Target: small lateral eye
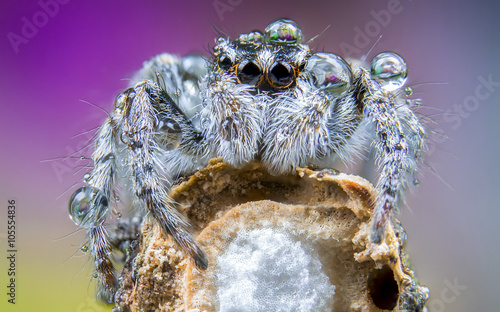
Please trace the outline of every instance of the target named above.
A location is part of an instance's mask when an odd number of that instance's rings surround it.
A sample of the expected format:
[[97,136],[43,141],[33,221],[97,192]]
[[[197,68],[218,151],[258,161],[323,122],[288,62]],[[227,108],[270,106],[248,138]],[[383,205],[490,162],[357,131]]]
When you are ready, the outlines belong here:
[[232,67],[233,63],[229,56],[225,55],[222,55],[218,60],[218,64],[220,68],[224,70],[228,70]]
[[265,30],[265,40],[270,43],[284,45],[293,45],[300,44],[302,40],[302,32],[298,25],[294,21],[287,19],[278,19],[267,26]]
[[371,76],[378,81],[383,89],[387,91],[392,91],[397,89],[403,86],[407,79],[407,65],[403,58],[397,54],[393,52],[384,52],[379,54],[374,57],[371,63]]
[[305,72],[310,72],[314,79],[316,86],[327,90],[330,92],[340,93],[350,88],[352,84],[353,78],[352,70],[347,62],[339,56],[331,53],[317,53],[310,57],[305,68]]

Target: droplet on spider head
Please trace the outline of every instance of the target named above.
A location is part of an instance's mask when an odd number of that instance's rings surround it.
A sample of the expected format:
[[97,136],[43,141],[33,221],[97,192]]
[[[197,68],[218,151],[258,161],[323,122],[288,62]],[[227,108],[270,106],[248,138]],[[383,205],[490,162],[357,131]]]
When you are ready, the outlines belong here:
[[301,43],[302,39],[302,32],[300,28],[294,21],[287,19],[279,19],[269,24],[266,28],[264,37],[266,42],[282,45],[296,45]]
[[305,68],[305,71],[311,73],[315,84],[318,88],[322,88],[331,93],[340,93],[350,88],[352,84],[353,78],[352,70],[347,62],[339,56],[332,53],[317,53],[310,57]]
[[407,74],[408,72],[407,65],[403,58],[397,54],[393,52],[384,52],[375,56],[372,61],[371,66],[371,75],[374,79],[378,81],[382,88],[387,91],[393,91],[403,86],[407,79]]
[[88,246],[84,245],[80,248],[81,251],[85,253],[86,252],[88,252]]
[[259,31],[257,30],[255,30],[247,34],[241,34],[238,38],[239,43],[242,44],[258,43],[262,41],[264,39],[264,35]]
[[88,227],[92,224],[100,224],[104,221],[109,211],[108,208],[108,201],[104,193],[100,190],[91,186],[85,186],[76,190],[72,195],[70,199],[68,209],[70,218],[77,225],[85,227]]

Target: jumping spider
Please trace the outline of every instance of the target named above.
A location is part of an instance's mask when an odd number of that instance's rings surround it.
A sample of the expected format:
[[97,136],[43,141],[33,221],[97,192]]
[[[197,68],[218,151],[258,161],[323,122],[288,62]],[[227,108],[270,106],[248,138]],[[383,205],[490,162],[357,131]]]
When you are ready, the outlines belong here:
[[97,134],[92,159],[95,167],[83,178],[87,185],[75,191],[69,203],[69,216],[78,225],[88,230],[88,248],[95,264],[95,276],[99,283],[99,293],[111,303],[115,291],[116,283],[112,261],[110,238],[104,224],[110,210],[109,203],[115,199],[114,185],[117,180],[123,181],[124,193],[130,194],[132,203],[142,217],[149,213],[201,270],[208,266],[207,258],[189,232],[189,224],[177,210],[167,194],[174,180],[204,167],[211,158],[218,157],[235,167],[240,167],[251,161],[261,161],[272,175],[293,173],[296,167],[311,165],[327,167],[336,157],[346,162],[362,148],[368,129],[374,129],[373,139],[380,175],[371,232],[372,242],[379,243],[382,239],[386,223],[415,173],[424,146],[425,130],[405,100],[403,86],[407,78],[407,65],[400,56],[392,52],[381,53],[373,58],[370,69],[349,63],[339,56],[331,53],[315,53],[304,43],[301,29],[292,20],[280,19],[267,26],[264,33],[253,31],[234,39],[218,38],[211,61],[192,55],[181,58],[168,54],[158,55],[144,65],[129,87],[117,97],[112,111]]

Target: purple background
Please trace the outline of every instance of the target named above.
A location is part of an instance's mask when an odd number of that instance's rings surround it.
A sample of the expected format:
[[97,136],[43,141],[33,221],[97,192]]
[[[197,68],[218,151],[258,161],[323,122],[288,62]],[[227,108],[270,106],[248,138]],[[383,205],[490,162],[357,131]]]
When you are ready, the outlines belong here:
[[[232,37],[256,28],[263,29],[271,21],[282,16],[297,20],[308,40],[330,26],[313,44],[316,49],[342,54],[341,42],[355,45],[356,28],[374,27],[367,47],[363,47],[357,57],[366,52],[380,34],[384,35],[369,57],[386,50],[397,51],[409,64],[409,84],[423,84],[414,88],[416,96],[432,109],[425,110],[437,123],[434,127],[445,132],[449,139],[439,143],[428,158],[438,175],[424,168],[421,183],[408,198],[409,209],[403,208],[400,216],[409,234],[409,251],[419,279],[431,289],[431,306],[436,311],[495,311],[500,304],[497,293],[500,232],[497,227],[500,216],[498,198],[500,167],[497,160],[499,151],[499,86],[466,115],[448,114],[475,94],[479,76],[500,82],[498,5],[493,1],[463,1],[399,0],[402,12],[390,15],[390,22],[383,27],[371,13],[386,10],[388,1],[254,1],[246,0],[192,1],[69,1],[45,21],[40,18],[37,32],[15,48],[9,40],[9,34],[22,35],[23,20],[43,17],[42,8],[36,0],[1,2],[0,79],[1,105],[0,118],[1,168],[0,185],[1,212],[0,237],[0,289],[6,290],[8,265],[5,258],[7,198],[17,199],[18,242],[17,274],[17,305],[8,305],[3,290],[0,295],[1,311],[30,311],[36,307],[40,311],[95,311],[103,309],[93,304],[93,285],[88,286],[91,271],[89,264],[77,274],[87,259],[75,251],[84,236],[82,232],[65,238],[76,229],[67,216],[68,187],[81,180],[83,172],[74,174],[83,163],[70,160],[40,161],[69,155],[84,144],[86,136],[72,137],[99,125],[106,116],[102,111],[79,100],[85,100],[109,110],[117,94],[127,86],[127,81],[144,61],[161,52],[184,54],[191,52],[207,52],[214,42],[216,27]],[[218,14],[215,3],[227,3],[231,10]],[[455,282],[468,288],[450,289],[447,282]],[[443,118],[444,113],[459,120],[460,125]]]

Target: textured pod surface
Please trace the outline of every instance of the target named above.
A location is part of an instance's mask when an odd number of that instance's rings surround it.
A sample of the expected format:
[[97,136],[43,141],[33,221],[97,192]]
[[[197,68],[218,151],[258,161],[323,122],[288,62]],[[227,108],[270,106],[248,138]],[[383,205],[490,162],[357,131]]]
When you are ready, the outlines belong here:
[[[120,288],[115,298],[115,311],[258,311],[259,299],[268,302],[270,297],[277,301],[261,309],[267,311],[276,305],[284,311],[423,311],[429,290],[416,282],[403,250],[405,232],[396,220],[388,226],[385,238],[380,245],[369,242],[369,227],[375,189],[370,183],[359,177],[327,170],[297,169],[297,174],[288,176],[271,176],[256,162],[239,170],[220,162],[212,161],[208,167],[181,181],[171,190],[170,195],[193,225],[197,239],[209,258],[209,268],[204,271],[198,269],[175,245],[168,237],[164,237],[156,226],[149,222],[144,224],[136,258],[127,263],[120,279]],[[227,306],[240,301],[241,307]],[[304,281],[313,281],[314,289]],[[263,285],[273,285],[263,291]],[[310,306],[303,307],[306,300]]]

